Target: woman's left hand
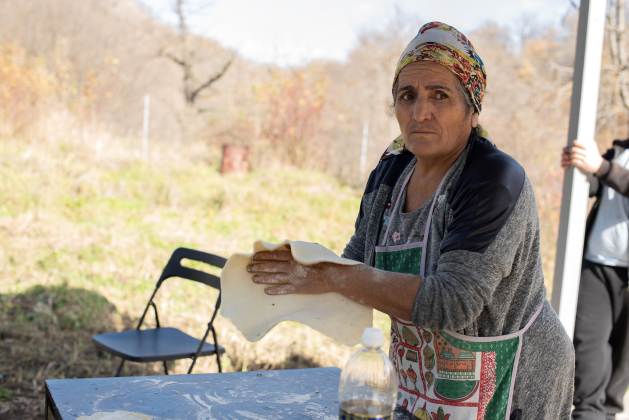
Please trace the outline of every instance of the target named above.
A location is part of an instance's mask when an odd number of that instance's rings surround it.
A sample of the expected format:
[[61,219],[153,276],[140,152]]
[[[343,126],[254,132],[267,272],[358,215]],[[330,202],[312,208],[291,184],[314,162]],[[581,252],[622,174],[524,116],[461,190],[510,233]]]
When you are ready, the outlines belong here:
[[295,293],[306,294],[319,294],[334,291],[329,279],[335,264],[325,263],[310,265],[303,265],[294,260],[290,251],[286,250],[278,251],[261,251],[254,254],[250,263],[247,267],[247,271],[253,274],[252,278],[253,282],[270,286],[265,288],[265,293],[271,295],[278,295]]

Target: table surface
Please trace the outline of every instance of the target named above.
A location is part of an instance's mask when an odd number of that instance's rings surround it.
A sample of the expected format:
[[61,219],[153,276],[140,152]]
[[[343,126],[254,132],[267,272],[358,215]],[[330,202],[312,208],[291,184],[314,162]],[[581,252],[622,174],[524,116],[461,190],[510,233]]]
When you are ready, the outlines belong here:
[[338,387],[340,370],[336,368],[313,368],[307,369],[244,372],[235,373],[103,378],[46,380],[46,388],[48,401],[56,415],[63,419],[76,419],[83,416],[94,419],[103,419],[115,412],[126,412],[128,419],[282,419],[304,418],[333,419],[338,418]]

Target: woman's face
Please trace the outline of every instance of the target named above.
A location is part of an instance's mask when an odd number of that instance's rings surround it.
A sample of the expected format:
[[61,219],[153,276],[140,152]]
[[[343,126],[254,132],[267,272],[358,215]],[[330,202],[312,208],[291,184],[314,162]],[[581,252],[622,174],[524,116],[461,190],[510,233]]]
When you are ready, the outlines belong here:
[[436,63],[428,62],[415,62],[404,67],[398,77],[398,86],[395,98],[395,113],[407,149],[419,158],[436,159],[459,153],[465,146],[469,137],[472,127],[477,126],[478,116],[467,103],[459,81],[454,74],[444,67]]

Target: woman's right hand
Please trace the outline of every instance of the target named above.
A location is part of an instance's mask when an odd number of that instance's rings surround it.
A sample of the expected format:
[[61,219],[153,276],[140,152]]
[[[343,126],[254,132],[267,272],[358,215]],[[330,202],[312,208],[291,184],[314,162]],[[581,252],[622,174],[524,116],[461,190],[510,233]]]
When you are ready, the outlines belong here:
[[600,154],[595,141],[582,142],[575,140],[571,146],[564,147],[561,159],[561,165],[564,169],[572,165],[586,174],[595,174],[600,168],[603,162],[603,159]]
[[339,285],[333,281],[340,277],[342,272],[347,266],[329,263],[321,263],[310,265],[304,265],[296,261],[289,250],[277,250],[275,251],[262,251],[255,253],[247,267],[247,271],[252,274],[252,282],[267,286],[264,292],[269,295],[298,294],[318,294],[330,292],[339,292]]

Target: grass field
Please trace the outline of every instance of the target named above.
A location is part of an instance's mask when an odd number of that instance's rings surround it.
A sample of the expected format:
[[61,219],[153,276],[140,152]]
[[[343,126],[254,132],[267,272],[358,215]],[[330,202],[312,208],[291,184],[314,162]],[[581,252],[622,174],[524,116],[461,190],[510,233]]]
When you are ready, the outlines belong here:
[[[111,140],[100,149],[79,141],[63,140],[38,144],[8,139],[0,144],[0,356],[0,418],[31,418],[43,408],[42,384],[45,378],[111,376],[116,362],[94,349],[89,337],[96,332],[133,327],[160,272],[174,247],[187,246],[227,256],[235,252],[248,252],[254,240],[278,241],[289,238],[318,242],[340,253],[351,234],[361,192],[319,173],[287,168],[261,169],[249,174],[221,176],[217,171],[218,152],[199,144],[185,148],[160,146],[152,149],[151,160],[145,162],[128,142]],[[258,343],[249,344],[227,320],[218,318],[219,342],[227,348],[226,370],[341,365],[351,350],[306,327],[292,323],[281,324]],[[181,327],[192,335],[201,336],[215,295],[207,288],[174,279],[157,298],[162,322]],[[159,374],[159,365],[128,365],[127,374]],[[215,372],[214,361],[208,358],[197,365],[196,372]],[[174,365],[175,372],[185,371],[188,361]],[[385,317],[378,315],[377,324],[386,328]]]

